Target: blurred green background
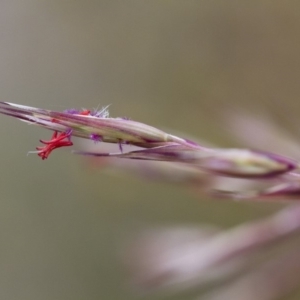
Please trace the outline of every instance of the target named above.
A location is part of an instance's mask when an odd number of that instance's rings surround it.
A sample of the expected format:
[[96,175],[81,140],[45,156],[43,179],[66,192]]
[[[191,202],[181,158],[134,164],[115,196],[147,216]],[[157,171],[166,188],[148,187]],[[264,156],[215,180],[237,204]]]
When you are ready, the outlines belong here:
[[[180,132],[224,146],[239,145],[226,133],[224,121],[220,116],[223,110],[237,111],[241,108],[258,113],[268,111],[297,137],[300,85],[298,81],[300,74],[300,4],[296,1],[110,1],[76,0],[72,1],[2,0],[0,4],[0,100],[57,110],[78,107],[90,108],[110,104],[111,116],[125,116],[173,132]],[[139,298],[127,284],[127,274],[120,261],[121,243],[137,225],[146,227],[161,224],[196,224],[209,223],[226,227],[269,214],[282,206],[275,204],[257,204],[216,201],[182,188],[163,183],[145,181],[123,173],[118,176],[88,166],[84,159],[71,154],[69,149],[57,151],[46,161],[42,161],[35,155],[26,156],[27,152],[34,149],[40,138],[49,138],[49,132],[34,126],[30,126],[1,115],[0,120],[1,153],[0,158],[1,175],[0,228],[0,299],[18,299],[27,300],[128,299]]]

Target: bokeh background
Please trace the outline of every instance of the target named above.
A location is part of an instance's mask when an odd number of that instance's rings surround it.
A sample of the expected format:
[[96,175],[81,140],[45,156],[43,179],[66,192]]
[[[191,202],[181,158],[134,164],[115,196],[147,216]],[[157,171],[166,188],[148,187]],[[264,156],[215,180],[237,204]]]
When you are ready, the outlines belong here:
[[[237,112],[241,109],[260,115],[267,112],[298,138],[299,132],[300,58],[300,4],[296,1],[109,1],[78,0],[69,1],[1,0],[0,8],[0,100],[57,110],[78,107],[93,108],[110,104],[111,116],[125,116],[175,133],[179,132],[223,146],[241,146],[228,133],[222,112]],[[34,149],[40,138],[49,138],[49,132],[40,128],[27,125],[1,115],[0,122],[1,145],[0,150],[0,298],[29,300],[125,299],[142,298],[128,283],[128,276],[121,262],[122,244],[136,227],[178,224],[199,224],[206,223],[228,227],[272,213],[284,205],[240,203],[213,200],[196,192],[161,182],[146,181],[129,174],[108,172],[100,168],[92,167],[83,159],[71,154],[69,149],[57,151],[45,162],[34,155],[27,156],[27,152]],[[164,298],[163,295],[142,295],[148,299]]]

